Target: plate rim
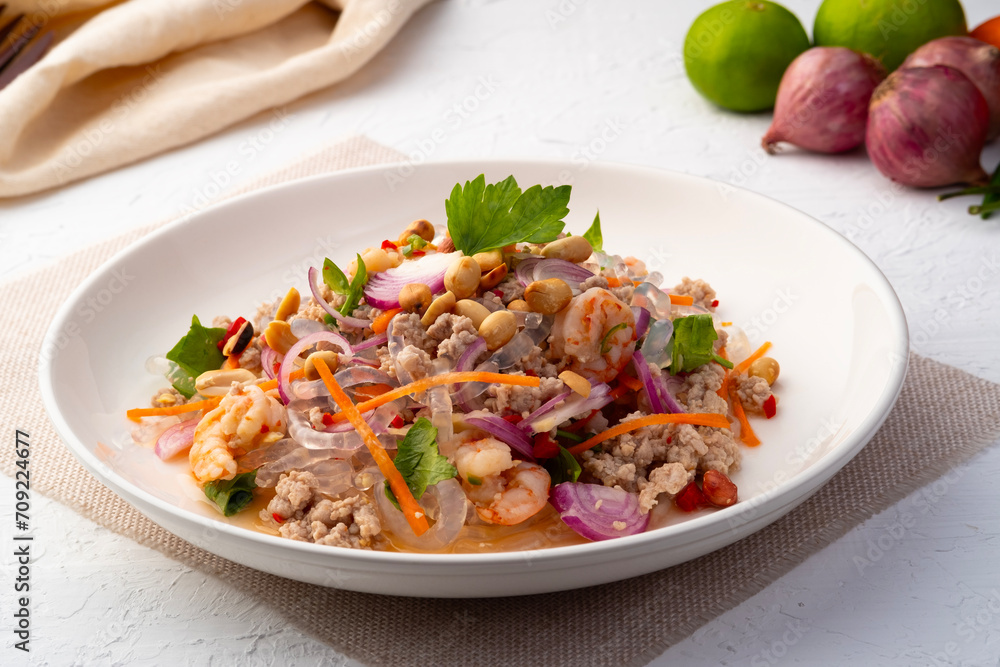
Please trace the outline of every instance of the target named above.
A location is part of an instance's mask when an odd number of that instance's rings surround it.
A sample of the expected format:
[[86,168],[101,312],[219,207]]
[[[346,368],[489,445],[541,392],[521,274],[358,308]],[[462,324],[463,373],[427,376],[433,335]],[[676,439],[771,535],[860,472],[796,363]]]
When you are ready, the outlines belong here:
[[[176,520],[194,522],[198,527],[219,532],[233,538],[257,543],[264,548],[284,548],[309,556],[318,555],[364,564],[446,567],[457,565],[508,565],[523,561],[528,553],[535,566],[571,558],[599,557],[610,551],[655,550],[658,541],[662,550],[671,547],[671,537],[684,545],[693,540],[683,538],[710,529],[716,524],[729,524],[729,532],[738,533],[731,520],[752,510],[748,503],[737,504],[655,530],[610,540],[532,550],[460,554],[365,551],[350,549],[331,550],[328,546],[296,541],[256,531],[213,518],[208,518],[164,501],[109,470],[74,433],[56,406],[53,357],[45,354],[69,321],[80,295],[84,294],[112,267],[132,253],[190,225],[200,224],[203,217],[254,199],[313,185],[317,182],[365,176],[398,167],[398,161],[312,175],[240,193],[168,223],[122,248],[93,270],[60,305],[43,337],[38,368],[39,389],[45,410],[63,444],[92,475],[146,517],[163,527],[159,522],[137,506],[130,496],[169,514]],[[755,497],[751,508],[759,514],[768,514],[786,506],[785,514],[814,494],[861,451],[887,419],[903,387],[909,360],[909,334],[905,313],[895,289],[880,268],[858,246],[815,217],[767,195],[741,187],[725,184],[728,189],[779,207],[809,223],[864,261],[884,289],[893,339],[904,361],[890,369],[885,386],[863,420],[846,440],[822,458],[833,457],[823,465],[813,465]],[[429,161],[413,166],[414,170],[461,170],[482,173],[486,170],[550,167],[572,169],[572,163],[562,158],[496,158]],[[589,169],[632,172],[649,177],[688,180],[703,184],[722,184],[715,179],[663,168],[606,160],[589,165]],[[179,539],[186,539],[165,528]]]

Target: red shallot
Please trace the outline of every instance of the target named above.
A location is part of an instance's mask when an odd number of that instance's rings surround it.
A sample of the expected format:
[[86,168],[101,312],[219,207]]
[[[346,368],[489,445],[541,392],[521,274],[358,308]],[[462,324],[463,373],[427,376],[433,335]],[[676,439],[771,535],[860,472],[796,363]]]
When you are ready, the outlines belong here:
[[985,184],[988,178],[980,163],[980,154],[984,145],[989,122],[989,109],[981,92],[963,73],[952,67],[938,65],[933,67],[900,69],[891,74],[875,91],[870,105],[866,141],[869,156],[880,172],[896,182],[913,187],[937,187],[958,183]]
[[903,68],[928,67],[936,65],[946,65],[959,70],[974,83],[985,98],[990,111],[990,125],[986,140],[991,140],[1000,135],[1000,48],[970,37],[951,36],[932,40],[914,51],[903,63]]
[[585,538],[592,540],[606,540],[644,532],[649,524],[650,515],[641,513],[637,494],[597,484],[565,482],[554,486],[550,493],[550,501],[559,513],[564,523]]
[[775,153],[778,142],[786,142],[811,151],[826,153],[837,153],[850,150],[864,143],[869,101],[875,89],[886,76],[884,67],[873,57],[842,47],[815,47],[804,52],[791,63],[782,77],[777,96],[773,122],[762,140],[762,146],[769,153]]

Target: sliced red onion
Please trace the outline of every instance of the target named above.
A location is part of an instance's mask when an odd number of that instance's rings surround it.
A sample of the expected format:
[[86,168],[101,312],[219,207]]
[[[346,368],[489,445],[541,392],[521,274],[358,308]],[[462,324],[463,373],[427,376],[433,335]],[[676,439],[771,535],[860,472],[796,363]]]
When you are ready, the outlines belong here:
[[662,401],[664,407],[669,413],[678,414],[686,413],[686,411],[669,391],[662,371],[656,373],[652,373],[654,385],[656,386]]
[[521,428],[526,429],[530,428],[531,424],[533,423],[556,408],[560,403],[568,398],[574,392],[570,391],[565,391],[552,398],[530,414],[518,424]]
[[308,272],[308,280],[311,292],[313,297],[320,306],[332,317],[343,326],[351,327],[359,329],[363,329],[371,326],[371,321],[363,319],[351,317],[343,315],[329,304],[322,296],[317,285],[317,276],[319,272],[315,267],[311,267]]
[[641,513],[637,494],[599,484],[564,482],[553,487],[550,493],[550,501],[559,513],[566,525],[585,538],[597,541],[611,539],[640,533],[645,531],[649,523],[650,515]]
[[348,363],[352,363],[362,365],[373,368],[380,368],[381,364],[379,361],[365,358],[360,356],[355,356],[350,359]]
[[386,344],[388,337],[386,333],[381,333],[353,346],[355,352]]
[[454,370],[461,372],[471,371],[476,361],[486,349],[487,343],[483,337],[479,337],[474,343],[468,346],[459,359]]
[[656,386],[653,381],[648,364],[640,351],[636,350],[633,355],[633,365],[639,378],[642,382],[648,398],[651,408],[654,413],[661,414],[665,412]]
[[275,375],[274,364],[279,361],[279,357],[278,353],[267,345],[262,340],[261,345],[261,349],[260,360],[264,374],[269,379],[274,379]]
[[646,308],[639,306],[631,306],[635,319],[636,339],[642,338],[645,334],[650,322],[651,316],[650,312]]
[[535,265],[532,278],[537,281],[553,278],[558,278],[563,280],[573,288],[579,289],[579,284],[596,275],[586,268],[562,259],[544,259]]
[[484,430],[494,437],[505,443],[525,457],[530,461],[534,461],[532,441],[528,435],[521,429],[500,417],[488,412],[466,414],[465,422]]
[[193,443],[195,431],[200,419],[188,419],[172,426],[162,433],[157,440],[154,447],[154,453],[162,460],[167,460],[190,448]]
[[284,357],[279,368],[278,376],[279,384],[279,394],[286,405],[290,402],[292,394],[289,376],[294,368],[294,362],[302,352],[320,342],[327,342],[339,347],[348,355],[353,355],[353,350],[347,340],[338,334],[331,332],[320,332],[305,337],[296,342]]
[[399,307],[399,292],[407,284],[420,283],[427,285],[433,295],[444,291],[444,275],[450,265],[463,255],[457,253],[430,253],[418,259],[404,261],[400,266],[370,275],[368,281],[363,290],[366,303],[379,309],[386,310]]
[[515,277],[523,287],[527,287],[530,283],[534,281],[534,270],[536,265],[543,259],[534,255],[523,259],[519,262],[515,268]]
[[562,405],[552,409],[540,417],[530,417],[522,421],[518,426],[533,433],[546,432],[575,416],[586,414],[593,410],[602,408],[614,400],[610,395],[610,387],[605,383],[600,383],[592,387],[590,395],[586,397],[576,394],[567,400]]

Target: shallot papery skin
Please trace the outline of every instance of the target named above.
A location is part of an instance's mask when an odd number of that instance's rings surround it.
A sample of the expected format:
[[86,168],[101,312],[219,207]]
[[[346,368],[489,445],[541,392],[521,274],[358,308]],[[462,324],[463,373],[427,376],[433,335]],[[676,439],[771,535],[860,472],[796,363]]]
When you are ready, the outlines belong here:
[[980,163],[980,154],[984,145],[989,122],[989,110],[985,99],[976,86],[957,69],[940,65],[926,68],[900,69],[892,73],[876,90],[870,103],[866,140],[869,157],[882,174],[901,184],[914,187],[939,187],[958,183],[985,184],[987,176]]
[[972,81],[984,96],[990,110],[990,124],[987,136],[988,141],[1000,136],[1000,48],[970,37],[953,36],[936,39],[925,44],[909,55],[901,67],[928,67],[936,65],[945,65],[958,69]]
[[842,47],[814,47],[799,55],[789,66],[782,77],[777,96],[773,122],[762,140],[763,149],[773,154],[779,142],[786,142],[811,151],[826,153],[839,153],[852,149],[864,143],[869,101],[875,89],[886,76],[885,68],[873,57]]

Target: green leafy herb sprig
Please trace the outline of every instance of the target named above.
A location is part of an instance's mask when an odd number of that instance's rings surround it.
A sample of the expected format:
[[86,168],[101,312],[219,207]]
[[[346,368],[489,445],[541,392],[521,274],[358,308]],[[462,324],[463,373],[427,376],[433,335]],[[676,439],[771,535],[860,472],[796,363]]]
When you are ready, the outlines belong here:
[[671,375],[693,370],[713,360],[727,368],[732,368],[734,364],[714,353],[714,342],[718,337],[711,314],[700,314],[674,319],[674,332],[667,346],[671,356],[671,363],[669,368]]
[[226,328],[211,328],[202,326],[197,315],[193,315],[189,332],[164,356],[175,364],[184,372],[171,374],[169,377],[175,389],[188,399],[196,393],[195,379],[204,372],[219,369],[226,359],[218,347],[218,343],[225,337]]
[[[437,430],[427,418],[420,417],[411,427],[399,445],[393,463],[404,479],[415,499],[420,499],[428,487],[457,476],[457,469],[449,463],[446,457],[440,455],[436,441]],[[386,480],[385,494],[395,507],[400,508],[397,500]]]

